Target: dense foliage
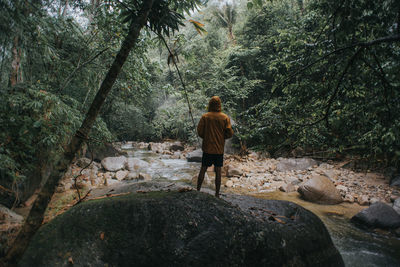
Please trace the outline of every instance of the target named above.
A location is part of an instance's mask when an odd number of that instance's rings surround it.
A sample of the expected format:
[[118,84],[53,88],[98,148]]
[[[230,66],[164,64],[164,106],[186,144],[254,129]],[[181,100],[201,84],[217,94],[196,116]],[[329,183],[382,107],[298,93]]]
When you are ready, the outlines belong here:
[[[210,1],[199,11],[191,12],[191,18],[183,19],[184,12],[194,8],[202,1],[174,1],[158,0],[148,20],[148,27],[128,59],[102,110],[94,131],[91,135],[91,142],[109,142],[115,140],[142,140],[153,141],[171,138],[197,142],[193,124],[188,111],[188,99],[196,123],[206,108],[209,97],[219,95],[223,101],[223,111],[229,114],[236,123],[235,130],[242,143],[253,149],[264,149],[275,155],[282,155],[295,149],[309,155],[318,156],[322,150],[325,156],[359,155],[372,161],[383,160],[386,165],[398,165],[400,154],[400,45],[400,2],[393,0],[377,2],[348,0]],[[51,155],[57,155],[80,124],[128,30],[127,22],[135,16],[141,1],[132,1],[0,0],[0,109],[0,166],[3,185],[9,188],[28,177],[39,176]],[[183,79],[184,87],[179,77],[180,73]],[[179,74],[174,63],[179,67]]]
[[[225,105],[225,110],[237,121],[239,137],[250,147],[267,150],[278,155],[295,149],[309,155],[317,156],[320,152],[329,157],[340,157],[346,154],[359,155],[373,161],[385,160],[385,164],[397,165],[400,155],[399,122],[400,102],[398,74],[400,70],[399,21],[400,2],[387,0],[379,4],[368,1],[251,1],[235,5],[212,4],[202,14],[197,14],[195,19],[205,21],[208,35],[204,37],[193,37],[193,31],[186,31],[182,41],[184,60],[182,66],[192,94],[209,96],[220,95]],[[233,25],[233,34],[219,23],[221,16],[225,16],[225,21],[237,22]],[[240,20],[230,20],[228,10],[235,9]]]

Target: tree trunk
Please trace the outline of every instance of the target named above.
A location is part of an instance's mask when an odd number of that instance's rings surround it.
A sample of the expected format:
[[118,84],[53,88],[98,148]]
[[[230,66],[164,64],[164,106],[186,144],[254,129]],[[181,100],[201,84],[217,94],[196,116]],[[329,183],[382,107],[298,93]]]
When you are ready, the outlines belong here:
[[70,1],[66,0],[64,9],[62,13],[62,17],[65,17],[68,9],[69,2]]
[[20,81],[19,72],[21,56],[21,50],[19,47],[19,39],[18,35],[16,35],[13,40],[12,54],[13,58],[11,66],[11,71],[10,78],[9,82],[10,86],[14,86]]
[[64,149],[64,153],[54,166],[51,174],[43,186],[36,200],[33,205],[24,225],[12,245],[3,261],[7,264],[12,265],[16,265],[18,261],[25,251],[32,237],[42,224],[45,211],[60,180],[73,160],[77,151],[81,148],[82,144],[87,138],[99,112],[119,73],[131,50],[135,44],[141,29],[146,24],[147,18],[153,4],[153,0],[147,0],[143,2],[140,12],[138,12],[139,16],[132,21],[129,28],[129,32],[115,58],[113,63],[101,85],[101,86],[92,103],[81,126],[77,131],[68,145]]

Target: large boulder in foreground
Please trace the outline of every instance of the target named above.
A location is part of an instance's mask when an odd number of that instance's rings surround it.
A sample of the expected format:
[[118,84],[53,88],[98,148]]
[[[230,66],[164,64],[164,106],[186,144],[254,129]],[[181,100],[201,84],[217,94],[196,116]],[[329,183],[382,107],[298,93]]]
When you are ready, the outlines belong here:
[[19,266],[67,266],[72,260],[75,266],[257,266],[343,266],[342,258],[334,246],[324,225],[315,215],[293,203],[272,201],[273,205],[266,205],[269,200],[259,200],[264,201],[260,207],[254,207],[262,216],[254,216],[224,201],[207,194],[195,191],[183,192],[166,192],[132,193],[124,196],[88,201],[73,208],[42,227],[35,235]]
[[372,229],[376,228],[385,229],[396,229],[400,227],[400,216],[393,208],[386,204],[381,202],[377,202],[372,204],[369,208],[365,209],[357,214],[351,218],[351,221],[362,228],[368,228]]
[[302,198],[308,201],[320,204],[337,204],[342,202],[343,200],[340,193],[336,188],[330,179],[324,176],[315,176],[306,182],[298,188],[298,192],[299,192]]

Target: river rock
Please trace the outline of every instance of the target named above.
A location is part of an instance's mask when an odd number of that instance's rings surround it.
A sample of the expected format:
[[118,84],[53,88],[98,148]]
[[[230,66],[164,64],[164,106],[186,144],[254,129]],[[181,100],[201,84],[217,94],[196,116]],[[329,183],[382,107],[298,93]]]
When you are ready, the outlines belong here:
[[379,198],[375,197],[374,197],[370,199],[370,204],[376,203],[377,202],[381,202],[381,200]]
[[139,173],[138,178],[139,180],[150,181],[152,178],[150,174],[144,173]]
[[279,187],[279,189],[280,191],[289,193],[290,192],[294,192],[295,190],[295,186],[293,184],[289,183],[290,184],[285,184]]
[[129,174],[129,171],[119,170],[121,171],[117,171],[115,175],[115,177],[116,179],[121,181],[122,180]]
[[174,151],[183,151],[184,149],[184,145],[180,142],[174,142],[169,148],[169,150]]
[[287,223],[283,224],[267,214],[257,218],[235,206],[209,195],[195,191],[184,192],[151,192],[144,194],[136,193],[93,201],[84,202],[72,208],[41,227],[30,243],[18,266],[69,266],[72,259],[75,266],[132,266],[132,262],[137,266],[344,266],[342,258],[334,246],[324,225],[314,214],[290,202],[266,201],[262,202],[262,208],[266,208],[286,218]]
[[243,172],[239,167],[232,165],[227,165],[226,168],[226,175],[227,177],[240,176],[244,173]]
[[7,208],[7,207],[0,204],[0,220],[2,223],[22,223],[23,219],[24,219],[23,216],[22,216]]
[[363,195],[359,197],[358,200],[359,205],[360,205],[364,206],[369,205],[369,197],[365,195]]
[[129,174],[123,179],[126,180],[138,180],[138,173],[133,171],[131,172],[127,173]]
[[315,165],[318,165],[316,161],[310,158],[279,158],[278,161],[279,161],[277,165],[277,171],[281,171],[281,172],[285,171],[298,170],[305,170]]
[[87,158],[92,158],[92,154],[93,155],[93,159],[98,162],[102,161],[104,158],[109,157],[114,157],[119,155],[120,154],[118,150],[110,143],[105,143],[99,146],[90,146],[90,149],[87,149],[85,156]]
[[148,146],[148,149],[154,152],[158,153],[162,153],[164,150],[165,149],[164,144],[160,143],[158,143],[150,142]]
[[345,202],[354,203],[354,197],[351,195],[350,194],[346,194],[344,200]]
[[393,177],[390,182],[390,186],[394,186],[393,187],[395,186],[400,188],[400,175],[397,175],[393,176]]
[[186,158],[188,162],[202,162],[202,157],[203,153],[201,149],[196,149],[198,150],[195,150],[187,154]]
[[143,160],[135,158],[128,158],[126,162],[126,163],[125,167],[130,171],[136,171],[136,170],[149,168],[150,164],[147,162]]
[[337,204],[343,201],[340,193],[333,184],[327,177],[323,176],[315,176],[303,184],[298,188],[298,191],[302,197],[304,199],[311,202],[322,204]]
[[79,167],[83,168],[89,166],[87,165],[91,164],[91,159],[83,157],[84,158],[79,158],[76,162],[75,164]]
[[348,192],[348,188],[346,186],[342,185],[337,185],[336,188],[337,190],[345,192],[345,193]]
[[233,187],[233,181],[232,180],[228,180],[225,184],[225,186],[229,188]]
[[289,184],[296,185],[300,184],[301,182],[298,178],[291,176],[290,176],[286,178],[286,182]]
[[398,198],[394,201],[393,205],[393,209],[399,214],[400,214],[400,198]]
[[124,156],[119,156],[121,157],[110,157],[104,158],[101,162],[102,165],[105,170],[114,172],[122,169],[125,167],[127,160],[128,159]]
[[357,214],[351,218],[351,222],[352,222],[361,227],[366,228],[394,229],[400,227],[400,216],[393,208],[386,204],[381,202],[377,202],[372,204],[369,208],[365,209]]

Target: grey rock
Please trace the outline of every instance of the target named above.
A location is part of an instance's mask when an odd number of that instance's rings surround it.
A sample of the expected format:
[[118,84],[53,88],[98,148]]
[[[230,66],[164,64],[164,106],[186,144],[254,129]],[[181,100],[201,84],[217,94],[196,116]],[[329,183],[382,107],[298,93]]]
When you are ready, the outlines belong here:
[[126,163],[125,167],[130,171],[134,171],[148,168],[150,165],[149,163],[143,160],[135,158],[128,158],[126,162]]
[[390,186],[395,187],[399,187],[400,189],[400,175],[396,175],[398,176],[395,176],[391,179],[390,184]]
[[151,175],[146,173],[139,173],[138,177],[140,181],[141,180],[148,181],[152,179]]
[[196,149],[198,150],[195,150],[187,154],[186,158],[188,162],[200,162],[202,161],[202,157],[203,153],[201,149]]
[[122,169],[125,167],[127,160],[128,159],[124,156],[119,156],[121,157],[110,157],[104,158],[101,162],[102,165],[105,170],[114,172]]
[[395,229],[400,227],[400,216],[393,208],[386,204],[381,202],[376,202],[366,209],[360,212],[351,218],[351,221],[362,228],[366,228]]
[[281,171],[301,170],[305,170],[315,165],[319,164],[314,160],[310,158],[280,158],[278,163],[277,166],[277,170],[283,172]]
[[368,205],[369,205],[369,197],[365,195],[363,195],[358,198],[358,203],[363,206]]
[[286,178],[286,182],[293,185],[297,185],[301,183],[301,182],[298,178],[290,176]]
[[285,184],[279,187],[279,189],[280,191],[290,193],[288,192],[293,192],[295,191],[295,187],[294,185],[289,183],[290,184]]
[[375,202],[380,202],[382,201],[378,198],[374,197],[370,199],[370,204],[377,203]]
[[229,166],[228,164],[226,173],[227,177],[240,176],[244,173],[243,172],[240,168],[230,165]]
[[138,180],[139,176],[138,178],[138,173],[136,172],[129,172],[128,175],[123,179],[126,180]]
[[[89,263],[92,267],[110,265],[117,266],[147,266],[328,266],[344,266],[343,260],[332,242],[328,232],[320,219],[310,212],[291,202],[264,200],[255,208],[261,212],[255,217],[244,207],[239,208],[210,195],[193,191],[180,193],[181,192],[149,192],[145,194],[138,193],[86,202],[74,207],[42,227],[34,237],[19,264],[21,266],[68,266],[68,257],[72,258],[75,266],[83,266]],[[268,214],[263,214],[263,209],[271,210],[276,214],[282,215],[287,224],[281,224]],[[215,257],[215,251],[224,256]],[[62,258],[58,255],[70,255]]]
[[344,200],[345,202],[354,203],[354,197],[351,195],[350,194],[346,194]]
[[399,214],[400,214],[400,198],[398,198],[394,201],[393,205],[393,209]]
[[99,146],[90,146],[90,149],[87,149],[85,156],[87,158],[92,158],[92,154],[93,155],[93,159],[98,162],[102,161],[104,158],[109,157],[114,157],[119,155],[121,153],[110,143],[105,143]]
[[119,171],[117,171],[115,175],[115,177],[116,179],[121,181],[122,180],[129,174],[129,171],[121,170]]
[[84,158],[79,158],[76,162],[76,164],[77,166],[82,168],[86,167],[91,163],[91,159],[83,157]]
[[23,219],[24,220],[23,216],[22,216],[7,208],[7,207],[0,204],[0,218],[2,221],[2,223],[6,222],[17,223],[22,223]]
[[180,142],[176,142],[172,144],[169,148],[169,150],[174,151],[183,151],[184,149],[184,145]]

